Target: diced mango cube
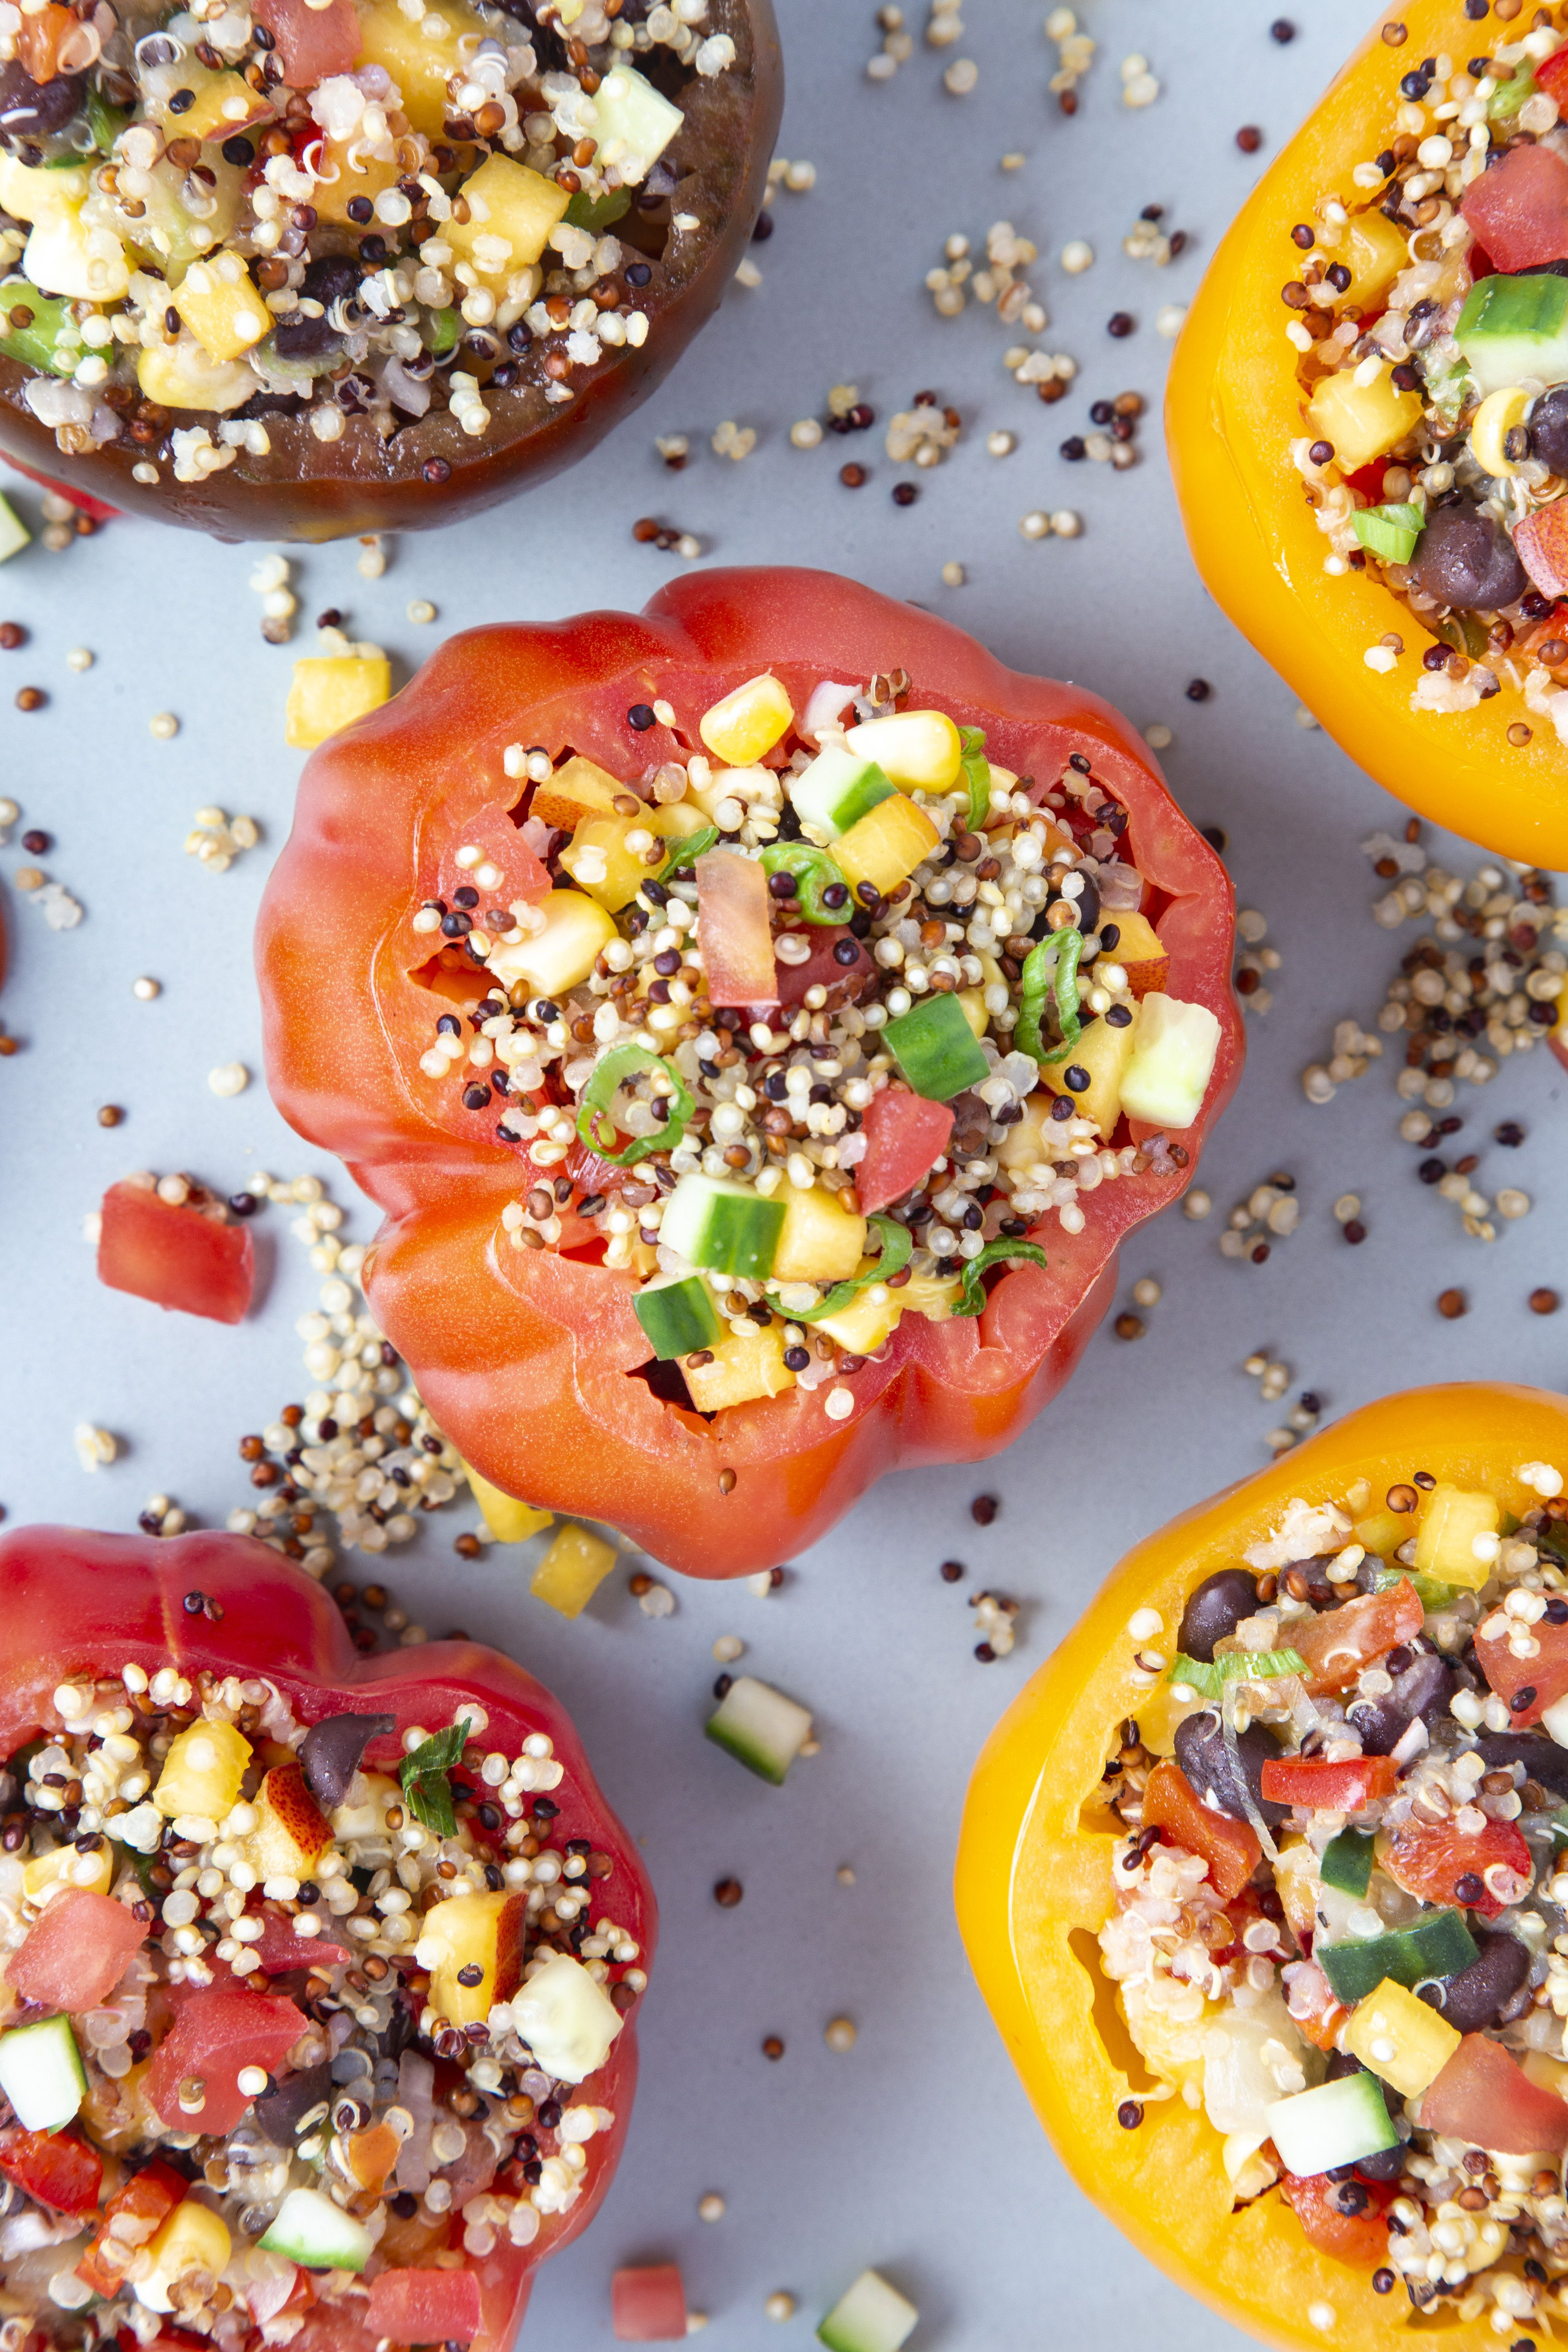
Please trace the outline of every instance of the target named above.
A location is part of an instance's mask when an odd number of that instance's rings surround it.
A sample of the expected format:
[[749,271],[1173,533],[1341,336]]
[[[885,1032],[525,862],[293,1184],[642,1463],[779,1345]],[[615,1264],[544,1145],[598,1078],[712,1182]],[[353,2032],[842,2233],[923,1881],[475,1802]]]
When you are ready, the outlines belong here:
[[347,208],[352,200],[363,197],[372,203],[403,175],[395,158],[363,154],[356,147],[351,155],[351,143],[329,140],[323,141],[321,168],[323,175],[311,191],[311,202],[321,220],[344,226],[353,223]]
[[928,709],[889,713],[849,728],[846,740],[853,751],[878,763],[891,782],[907,791],[946,793],[955,782],[961,772],[963,747],[957,725],[944,713]]
[[504,1890],[479,1895],[458,1895],[436,1905],[422,1917],[415,1959],[430,1971],[429,2004],[456,2027],[485,2022],[492,2005],[509,2000],[521,1983],[523,1934],[527,1915],[526,1893]]
[[1354,1538],[1367,1553],[1384,1559],[1391,1559],[1400,1548],[1413,1534],[1413,1522],[1409,1516],[1384,1509],[1373,1513],[1354,1525],[1352,1531]]
[[443,225],[441,233],[458,258],[469,262],[481,278],[488,278],[498,289],[513,274],[539,261],[571,201],[568,192],[542,175],[504,155],[493,152],[459,190],[459,200],[467,205],[470,216],[466,223],[454,217]]
[[962,1276],[940,1277],[929,1276],[915,1276],[895,1293],[906,1313],[919,1313],[940,1322],[949,1316],[962,1291]]
[[786,1189],[785,1214],[773,1262],[773,1277],[775,1283],[808,1282],[833,1283],[856,1276],[866,1246],[867,1219],[844,1210],[835,1194],[817,1184],[807,1190]]
[[163,405],[221,414],[242,404],[258,390],[256,373],[239,359],[216,360],[189,333],[170,343],[142,348],[137,362],[138,383],[145,397]]
[[601,161],[614,165],[624,184],[636,186],[683,125],[682,111],[639,72],[626,62],[622,52],[602,80],[593,101]]
[[1342,2045],[1406,2099],[1416,2097],[1428,2087],[1460,2046],[1461,2034],[1410,1990],[1387,1978],[1358,2004],[1342,2032]]
[[699,1412],[713,1412],[757,1399],[771,1398],[795,1385],[795,1373],[784,1363],[784,1342],[780,1327],[776,1323],[764,1329],[752,1329],[742,1335],[726,1333],[711,1352],[713,1361],[700,1367],[686,1359],[682,1370],[693,1404]]
[[464,1470],[488,1530],[498,1542],[508,1544],[523,1542],[551,1524],[553,1515],[509,1496],[483,1477],[467,1463]]
[[530,1585],[531,1593],[569,1619],[575,1619],[616,1564],[618,1555],[613,1545],[590,1530],[574,1523],[563,1526],[535,1570]]
[[1448,1583],[1478,1591],[1492,1573],[1492,1547],[1482,1545],[1489,1557],[1477,1557],[1475,1538],[1495,1537],[1500,1525],[1501,1509],[1494,1496],[1482,1492],[1468,1492],[1441,1482],[1425,1495],[1416,1524],[1415,1568],[1417,1572]]
[[1418,426],[1424,411],[1419,392],[1399,390],[1392,383],[1392,367],[1384,363],[1369,384],[1356,382],[1361,369],[1342,371],[1321,381],[1306,410],[1306,420],[1314,436],[1331,442],[1342,472],[1351,473],[1394,448]]
[[577,890],[553,890],[537,907],[545,919],[543,929],[493,950],[488,969],[508,985],[520,980],[538,993],[552,997],[577,985],[591,974],[597,956],[617,931],[612,916],[596,900]]
[[66,206],[40,213],[24,248],[22,267],[26,279],[41,292],[67,299],[107,303],[120,300],[129,289],[130,267],[122,244],[110,228],[89,224],[80,207]]
[[152,1803],[167,1819],[186,1816],[209,1819],[220,1824],[238,1800],[241,1784],[252,1753],[250,1745],[230,1722],[203,1718],[177,1734],[167,1751],[160,1777],[152,1793]]
[[896,1328],[905,1309],[905,1290],[889,1288],[884,1284],[871,1284],[835,1315],[816,1318],[811,1326],[812,1331],[823,1333],[848,1353],[869,1357],[881,1348]]
[[[1042,1082],[1055,1096],[1070,1095],[1077,1115],[1090,1120],[1103,1139],[1110,1136],[1121,1114],[1121,1086],[1137,1038],[1137,1021],[1117,1027],[1102,1017],[1087,1025],[1068,1055],[1041,1068]],[[1068,1072],[1087,1072],[1089,1084],[1082,1088],[1068,1081]]]
[[1170,958],[1149,921],[1140,911],[1119,911],[1108,919],[1105,929],[1114,923],[1119,934],[1115,947],[1109,951],[1108,960],[1118,964],[1126,971],[1130,992],[1135,999],[1164,989],[1169,974]]
[[0,148],[0,207],[14,218],[30,223],[50,213],[77,208],[89,193],[91,179],[86,164],[54,168],[25,165],[15,153]]
[[216,362],[235,360],[264,337],[271,323],[270,314],[238,256],[226,252],[209,259],[192,263],[174,297],[174,307],[205,352]]
[[785,688],[770,673],[763,673],[730,691],[702,715],[699,724],[703,741],[715,757],[731,766],[743,766],[758,761],[779,742],[794,720],[794,709]]
[[268,1771],[253,1801],[258,1822],[246,1839],[246,1857],[260,1878],[307,1879],[331,1841],[331,1827],[311,1795],[300,1764],[289,1764]]
[[146,2249],[152,2266],[148,2283],[166,2289],[173,2283],[200,2271],[216,2282],[227,2266],[232,2250],[232,2234],[221,2215],[194,2198],[186,2198],[178,2204],[152,2238]]
[[544,824],[557,829],[573,830],[586,815],[630,813],[624,809],[616,813],[616,802],[637,798],[630,789],[587,758],[574,754],[535,789],[529,811]]
[[193,137],[203,142],[225,140],[244,130],[250,121],[267,119],[272,110],[268,101],[250,87],[237,70],[213,74],[197,90],[193,103],[182,116],[170,118],[168,135]]
[[307,656],[296,660],[287,705],[286,740],[291,748],[311,749],[389,700],[391,690],[390,666],[384,655]]
[[1398,275],[1409,266],[1408,236],[1376,209],[1353,216],[1332,250],[1332,259],[1350,271],[1350,284],[1342,289],[1342,300],[1357,304],[1363,311],[1377,301]]
[[29,1859],[23,1867],[23,1890],[29,1901],[40,1906],[50,1895],[79,1886],[98,1894],[108,1894],[113,1882],[114,1865],[112,1850],[107,1840],[90,1853],[79,1853],[71,1843]]
[[437,140],[442,136],[448,110],[446,85],[465,61],[464,38],[469,35],[466,54],[471,54],[490,29],[462,0],[433,0],[411,19],[395,0],[376,0],[361,16],[361,63],[382,66],[398,86],[403,110],[416,129]]
[[617,912],[635,897],[651,869],[644,858],[626,848],[627,836],[637,822],[617,816],[588,816],[577,824],[571,844],[561,854],[560,864],[585,893],[612,913]]
[[833,844],[832,856],[853,890],[861,881],[871,883],[884,897],[900,885],[940,844],[941,837],[927,814],[904,793],[899,792],[872,808]]

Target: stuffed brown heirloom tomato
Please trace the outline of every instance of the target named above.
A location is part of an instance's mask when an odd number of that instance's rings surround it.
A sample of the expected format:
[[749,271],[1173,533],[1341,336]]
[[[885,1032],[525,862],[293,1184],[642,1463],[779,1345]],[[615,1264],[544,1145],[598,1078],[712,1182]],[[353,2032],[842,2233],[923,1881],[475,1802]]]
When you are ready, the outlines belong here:
[[579,458],[657,384],[716,305],[757,217],[782,102],[782,69],[771,0],[197,0],[174,10],[136,0],[0,1],[0,449],[79,493],[222,536],[312,539],[456,520]]

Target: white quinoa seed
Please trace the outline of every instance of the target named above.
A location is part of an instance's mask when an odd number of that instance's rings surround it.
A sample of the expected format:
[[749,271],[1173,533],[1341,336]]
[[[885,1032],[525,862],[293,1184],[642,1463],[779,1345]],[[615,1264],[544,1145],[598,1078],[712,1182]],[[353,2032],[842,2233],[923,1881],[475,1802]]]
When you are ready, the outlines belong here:
[[179,732],[179,719],[173,714],[165,711],[155,714],[149,721],[149,730],[156,740],[170,740]]
[[208,1073],[208,1086],[212,1092],[221,1097],[232,1097],[243,1092],[249,1084],[249,1072],[243,1064],[237,1061],[219,1066]]

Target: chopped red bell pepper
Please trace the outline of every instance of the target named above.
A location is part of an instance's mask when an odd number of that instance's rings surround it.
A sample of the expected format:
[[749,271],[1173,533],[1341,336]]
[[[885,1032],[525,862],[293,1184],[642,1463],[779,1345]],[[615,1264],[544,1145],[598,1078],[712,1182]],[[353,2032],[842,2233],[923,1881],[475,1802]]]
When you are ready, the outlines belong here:
[[689,2332],[689,2316],[683,2276],[677,2263],[668,2263],[622,2267],[612,2279],[612,2330],[616,2340],[638,2342],[684,2340]]
[[1515,1823],[1488,1819],[1483,1828],[1472,1833],[1460,1829],[1453,1820],[1429,1823],[1411,1820],[1389,1834],[1380,1849],[1380,1865],[1405,1890],[1426,1902],[1474,1910],[1490,1919],[1527,1894],[1534,1877],[1530,1851]]
[[101,1283],[163,1307],[231,1324],[240,1322],[250,1305],[254,1277],[253,1245],[246,1226],[223,1223],[193,1206],[163,1202],[154,1192],[127,1181],[111,1185],[101,1202],[97,1271]]
[[132,2252],[150,2239],[186,2194],[191,2183],[159,2158],[145,2164],[106,2204],[101,2223],[90,2247],[77,2266],[77,2274],[107,2300],[119,2292]]
[[1562,106],[1568,102],[1568,45],[1557,49],[1535,64],[1533,73],[1537,85]]
[[1315,1696],[1335,1692],[1352,1685],[1367,1664],[1419,1633],[1424,1621],[1423,1604],[1407,1577],[1387,1591],[1360,1596],[1313,1618],[1290,1621],[1290,1642],[1307,1665],[1306,1688]]
[[1339,1812],[1355,1812],[1373,1801],[1391,1795],[1398,1783],[1399,1769],[1391,1756],[1365,1756],[1334,1762],[1321,1757],[1268,1759],[1261,1767],[1262,1797],[1271,1801]]
[[137,1921],[127,1906],[88,1889],[68,1887],[53,1896],[18,1949],[5,1962],[5,1980],[18,1995],[47,2011],[82,2013],[104,2001],[122,1976],[127,1961],[145,1940],[150,1928]]
[[1360,2191],[1357,2211],[1346,2212],[1339,2200],[1347,2183],[1331,2180],[1327,2174],[1298,2176],[1285,2174],[1280,2192],[1294,2212],[1310,2243],[1354,2267],[1373,2270],[1386,2263],[1388,2255],[1387,2208],[1394,2195],[1394,2185],[1373,2182],[1354,2184]]
[[955,1118],[952,1107],[890,1086],[874,1096],[863,1114],[862,1129],[867,1139],[866,1155],[853,1171],[862,1212],[868,1214],[884,1208],[916,1188],[946,1150]]
[[479,2281],[472,2271],[449,2269],[395,2268],[382,2271],[372,2284],[363,2324],[370,2334],[405,2346],[471,2342],[479,2332],[481,2317]]
[[70,2132],[29,2130],[15,2125],[0,2130],[0,2173],[37,2201],[64,2214],[82,2215],[96,2210],[104,2167],[100,2152]]
[[1520,272],[1568,257],[1568,161],[1546,147],[1524,143],[1509,149],[1499,163],[1469,184],[1459,207],[1467,226],[1500,272]]
[[1144,1793],[1142,1817],[1144,1827],[1157,1826],[1166,1832],[1170,1842],[1204,1860],[1215,1890],[1226,1902],[1240,1893],[1263,1858],[1261,1845],[1250,1825],[1206,1807],[1174,1760],[1163,1758],[1151,1773]]
[[1568,2104],[1531,2079],[1506,2048],[1479,2032],[1468,2035],[1421,2097],[1417,2118],[1424,2128],[1502,2154],[1561,2156],[1568,2147]]

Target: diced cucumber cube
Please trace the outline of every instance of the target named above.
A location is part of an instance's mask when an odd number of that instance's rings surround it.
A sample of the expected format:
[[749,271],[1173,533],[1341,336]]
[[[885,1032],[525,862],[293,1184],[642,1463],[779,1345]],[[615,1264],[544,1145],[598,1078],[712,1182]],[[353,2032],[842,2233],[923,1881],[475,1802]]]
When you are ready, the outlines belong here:
[[1495,273],[1472,286],[1453,332],[1483,396],[1511,386],[1529,375],[1550,386],[1568,381],[1568,279],[1543,273],[1509,277]]
[[683,111],[631,66],[616,61],[602,79],[594,97],[600,162],[613,163],[622,183],[637,185],[684,124]]
[[797,815],[831,842],[877,805],[893,795],[895,788],[877,761],[857,755],[839,745],[830,745],[818,753],[808,767],[792,779],[787,788]]
[[1322,1853],[1319,1873],[1324,1885],[1353,1896],[1364,1898],[1369,1886],[1374,1841],[1373,1833],[1348,1828],[1331,1840]]
[[1298,2177],[1323,2173],[1336,2167],[1351,2164],[1399,2144],[1399,2137],[1384,2098],[1382,2084],[1377,2076],[1363,2071],[1272,2102],[1264,2109],[1268,2133],[1287,2170]]
[[875,2271],[868,2268],[855,2281],[823,2320],[817,2331],[818,2340],[832,2352],[899,2352],[918,2323],[918,2309]]
[[1207,1007],[1153,992],[1144,997],[1140,1005],[1132,1049],[1121,1078],[1121,1107],[1125,1115],[1180,1132],[1191,1127],[1198,1117],[1217,1057],[1221,1031],[1217,1017]]
[[946,992],[920,999],[909,1012],[887,1023],[882,1037],[912,1090],[926,1098],[943,1102],[986,1080],[991,1068],[955,994]]
[[280,2254],[307,2268],[361,2271],[374,2248],[369,2231],[321,2190],[297,2187],[287,2193],[276,2217],[259,2242],[265,2251]]
[[1314,1946],[1313,1957],[1325,1974],[1338,2000],[1352,2009],[1386,1978],[1411,1989],[1431,1978],[1444,1979],[1459,1973],[1478,1958],[1477,1946],[1458,1911],[1442,1908],[1420,1917],[1408,1927],[1382,1936]]
[[56,2131],[75,2116],[87,2092],[86,2077],[68,2017],[60,2015],[0,2033],[0,2089],[10,2101],[19,2124],[27,2131]]
[[720,1324],[707,1286],[696,1276],[647,1286],[633,1297],[634,1311],[659,1361],[670,1360],[712,1347],[720,1337]]
[[0,494],[0,562],[9,560],[30,543],[31,533],[5,497]]
[[706,1736],[758,1775],[776,1786],[783,1786],[790,1767],[812,1730],[811,1713],[767,1684],[749,1675],[736,1677],[705,1726]]
[[681,1178],[667,1203],[660,1229],[661,1241],[695,1266],[742,1278],[762,1279],[771,1272],[786,1212],[784,1202],[764,1198],[747,1187],[690,1172]]

